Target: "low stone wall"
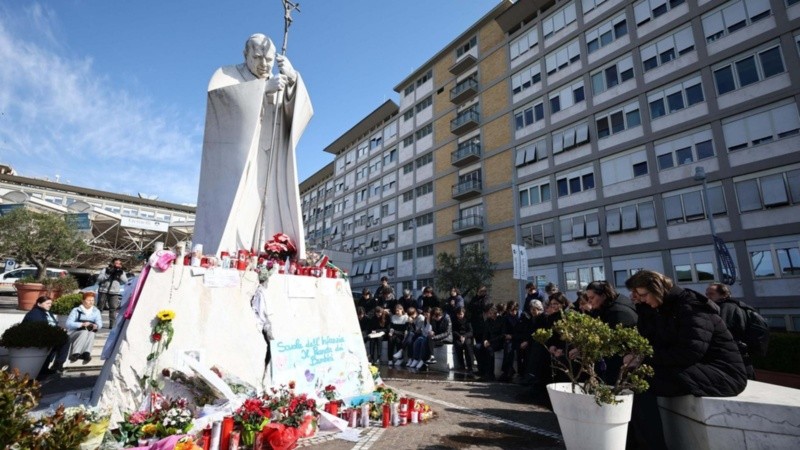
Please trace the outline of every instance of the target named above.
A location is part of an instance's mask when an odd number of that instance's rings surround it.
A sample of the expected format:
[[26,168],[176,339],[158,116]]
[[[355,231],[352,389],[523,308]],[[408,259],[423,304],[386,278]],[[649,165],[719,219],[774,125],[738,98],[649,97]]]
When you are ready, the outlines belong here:
[[703,397],[685,396],[670,398],[659,398],[659,404],[664,427],[665,438],[670,449],[790,449],[800,448],[800,390],[754,381],[750,381],[744,392],[736,397]]

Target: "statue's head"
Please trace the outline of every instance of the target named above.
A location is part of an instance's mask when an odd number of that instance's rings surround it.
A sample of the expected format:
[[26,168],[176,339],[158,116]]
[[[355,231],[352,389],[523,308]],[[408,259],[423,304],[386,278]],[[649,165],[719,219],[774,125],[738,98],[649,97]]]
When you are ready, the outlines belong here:
[[271,40],[263,34],[258,33],[249,37],[245,45],[244,54],[246,64],[251,73],[258,78],[263,79],[268,78],[271,74],[273,64],[275,57],[275,48]]

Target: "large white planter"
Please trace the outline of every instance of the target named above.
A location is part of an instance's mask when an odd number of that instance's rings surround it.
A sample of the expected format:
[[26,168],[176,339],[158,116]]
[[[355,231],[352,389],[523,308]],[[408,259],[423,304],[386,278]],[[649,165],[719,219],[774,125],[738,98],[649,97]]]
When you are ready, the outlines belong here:
[[27,373],[32,378],[36,378],[46,359],[51,350],[50,348],[8,348],[9,352],[10,368],[17,368],[22,374]]
[[628,394],[616,397],[623,402],[612,406],[605,404],[601,406],[597,405],[594,396],[581,393],[572,393],[572,383],[554,383],[546,386],[555,413],[557,417],[566,448],[575,450],[584,449],[606,449],[613,450],[625,448],[628,424],[631,418],[633,396]]

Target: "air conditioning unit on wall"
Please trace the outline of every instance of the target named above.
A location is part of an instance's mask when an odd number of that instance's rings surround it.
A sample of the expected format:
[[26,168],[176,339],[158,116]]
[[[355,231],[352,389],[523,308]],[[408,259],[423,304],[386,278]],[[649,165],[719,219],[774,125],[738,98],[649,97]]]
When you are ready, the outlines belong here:
[[591,237],[587,239],[587,245],[592,246],[597,246],[601,245],[602,241],[602,238],[600,237]]

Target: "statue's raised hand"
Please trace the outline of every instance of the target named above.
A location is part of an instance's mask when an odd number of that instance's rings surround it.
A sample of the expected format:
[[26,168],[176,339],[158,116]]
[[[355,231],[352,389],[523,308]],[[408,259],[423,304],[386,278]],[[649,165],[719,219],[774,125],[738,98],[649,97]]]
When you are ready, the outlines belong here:
[[290,86],[296,82],[297,77],[297,73],[289,60],[286,56],[278,54],[276,57],[276,62],[278,66],[280,74],[285,75]]

